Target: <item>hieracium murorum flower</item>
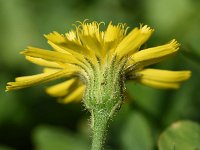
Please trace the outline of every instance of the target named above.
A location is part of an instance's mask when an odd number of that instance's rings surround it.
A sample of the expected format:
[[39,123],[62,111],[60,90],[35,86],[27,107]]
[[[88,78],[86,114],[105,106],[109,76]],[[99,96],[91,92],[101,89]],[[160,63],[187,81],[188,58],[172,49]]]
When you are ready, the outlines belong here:
[[[25,55],[27,60],[38,65],[45,67],[43,72],[39,74],[30,76],[17,77],[15,82],[8,82],[7,91],[20,89],[61,78],[66,78],[66,81],[50,87],[46,89],[47,93],[53,96],[61,98],[62,102],[67,103],[73,101],[81,100],[84,92],[87,87],[98,88],[100,96],[104,86],[108,83],[111,87],[116,85],[112,80],[118,80],[119,84],[123,84],[125,80],[130,79],[136,82],[139,82],[146,85],[158,88],[170,88],[175,89],[179,87],[181,82],[188,79],[190,76],[190,71],[173,71],[145,68],[145,67],[161,61],[175,54],[179,50],[179,45],[175,39],[163,45],[145,49],[139,49],[150,37],[154,30],[146,25],[135,28],[128,34],[126,25],[120,23],[114,26],[111,21],[104,32],[100,28],[103,23],[92,22],[90,23],[84,22],[80,23],[75,29],[63,34],[56,32],[51,33],[45,36],[53,49],[53,51],[33,47],[29,47],[21,53]],[[109,78],[108,81],[103,78]],[[93,81],[95,84],[91,85]],[[99,88],[97,84],[101,85]],[[97,81],[94,79],[99,78]]]
[[85,106],[91,113],[91,124],[93,131],[93,144],[92,149],[95,150],[101,149],[104,139],[104,134],[107,122],[121,105],[124,98],[124,84],[126,80],[132,80],[152,87],[166,89],[175,89],[179,87],[181,83],[189,78],[191,73],[190,71],[174,71],[145,68],[148,66],[159,62],[175,54],[179,48],[178,42],[174,39],[163,45],[150,48],[142,49],[141,47],[150,37],[154,30],[146,25],[135,28],[127,34],[128,27],[124,24],[113,25],[111,21],[103,32],[101,29],[104,23],[90,22],[84,21],[75,26],[75,29],[63,34],[56,32],[45,35],[53,51],[33,47],[29,47],[21,53],[31,62],[44,67],[43,72],[39,74],[30,76],[17,77],[14,82],[8,82],[7,91],[20,89],[46,82],[62,78],[66,78],[66,81],[50,87],[45,90],[52,96],[58,97],[61,102],[66,103],[83,100]]

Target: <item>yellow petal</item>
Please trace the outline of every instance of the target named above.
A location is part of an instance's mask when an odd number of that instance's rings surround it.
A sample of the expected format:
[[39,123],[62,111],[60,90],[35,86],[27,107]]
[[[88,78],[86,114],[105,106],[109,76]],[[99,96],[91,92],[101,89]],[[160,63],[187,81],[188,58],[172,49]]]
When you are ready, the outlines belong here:
[[34,80],[42,78],[44,78],[52,73],[41,73],[39,74],[27,76],[16,77],[15,80],[16,82],[14,83],[19,82],[24,82],[25,80],[25,82],[30,80]]
[[81,101],[83,96],[83,94],[85,90],[85,85],[82,85],[80,86],[66,96],[64,99],[60,100],[61,103],[69,103],[73,101]]
[[[84,57],[86,56],[91,57],[91,60],[94,60],[95,53],[94,49],[91,50],[84,47],[79,44],[78,44],[72,40],[73,41],[69,40],[65,39],[65,40],[61,38],[60,41],[56,40],[54,40],[57,36],[59,37],[63,37],[64,39],[64,36],[59,34],[59,33],[54,34],[50,33],[52,34],[46,35],[45,36],[48,40],[48,44],[50,44],[54,50],[55,50],[62,53],[69,55],[72,57],[76,58],[76,59],[81,61],[82,62],[86,63]],[[67,33],[66,36],[69,36]],[[68,32],[71,33],[71,32],[72,31]],[[81,64],[80,62],[79,65]],[[82,65],[83,67],[83,64]]]
[[97,40],[101,42],[103,37],[102,36],[102,32],[100,32],[100,26],[102,23],[103,22],[97,23],[96,21],[92,21],[94,22],[88,23],[85,22],[81,23],[80,27],[81,31],[78,31],[79,35],[82,35],[80,34],[87,36],[95,37]]
[[46,73],[54,73],[60,71],[62,69],[49,68],[43,68],[43,72]]
[[64,68],[64,64],[54,62],[45,60],[41,58],[36,58],[28,56],[26,56],[26,59],[35,64],[46,67],[60,68]]
[[116,40],[120,41],[124,36],[125,32],[127,28],[124,27],[126,26],[122,24],[118,24],[116,27],[116,25],[112,25],[112,22],[110,22],[105,32],[104,39],[105,44],[107,42],[111,42],[115,40]]
[[48,41],[48,44],[55,50],[59,52],[69,54],[73,54],[73,55],[75,54],[80,55],[84,53],[88,54],[86,53],[89,51],[85,48],[84,48],[81,46],[79,45],[78,47],[75,43],[75,46],[74,43],[66,44],[68,43],[55,43],[51,41]]
[[130,61],[129,59],[129,64],[136,64],[136,62],[139,67],[147,66],[161,61],[162,60],[167,58],[175,54],[178,50],[180,45],[176,40],[172,40],[170,43],[160,46],[155,47],[142,50],[132,55]]
[[141,83],[146,84],[146,85],[158,88],[168,88],[175,89],[179,87],[181,83],[182,82],[190,78],[191,74],[191,71],[171,71],[167,70],[149,69],[145,69],[136,73],[138,77],[136,80]]
[[77,79],[75,78],[71,78],[73,79],[70,79],[66,81],[55,85],[47,88],[46,91],[49,95],[57,97],[62,97],[68,94],[69,93],[69,89],[73,84],[74,86],[74,84]]
[[141,29],[136,28],[134,29],[121,41],[116,49],[116,53],[120,56],[122,57],[128,55],[130,55],[137,51],[141,46],[142,45],[147,41],[153,32],[153,29],[152,29],[146,25],[140,28]]
[[[81,43],[78,42],[74,40],[69,39],[63,35],[62,35],[57,32],[54,32],[47,35],[43,35],[48,39],[48,42],[55,50],[62,51],[64,50],[70,53],[73,51],[77,52],[78,53],[87,53],[87,49],[82,46]],[[56,45],[53,45],[54,43]],[[52,42],[53,44],[51,44]],[[57,49],[56,47],[57,45]]]
[[80,36],[82,43],[83,41],[83,46],[84,44],[87,48],[89,52],[89,55],[93,54],[92,55],[95,53],[98,57],[102,57],[101,56],[102,43],[100,43],[96,37],[94,37],[86,35],[82,35],[83,36]]
[[137,81],[140,83],[146,85],[150,87],[161,89],[177,89],[181,86],[180,85],[179,83],[173,83],[163,82],[151,80],[145,79],[141,79]]
[[44,35],[47,39],[55,43],[62,43],[66,42],[66,37],[65,39],[64,35],[61,34],[55,31],[54,32],[46,35]]
[[[81,52],[78,53],[78,52],[72,50],[67,48],[51,42],[52,41],[48,41],[48,42],[54,49],[62,54],[63,54],[63,53],[71,56],[72,57],[76,58],[76,60],[77,64],[78,64],[83,67],[87,62],[86,62],[84,57],[87,56],[91,57],[91,60],[94,60],[94,56],[96,58],[94,51],[92,51],[93,53],[92,52],[93,56],[92,54],[91,56],[91,52],[90,55],[89,54],[89,53],[88,51],[85,55],[81,54]],[[78,59],[80,62],[77,62]]]
[[59,46],[56,44],[50,41],[48,41],[48,44],[55,50],[62,53],[72,54],[69,52],[71,50],[69,49],[66,50],[66,48],[64,48],[60,46]]
[[16,78],[16,82],[8,82],[7,84],[6,91],[15,90],[24,88],[36,85],[54,80],[65,77],[69,77],[74,74],[74,73],[76,70],[69,69],[66,69],[52,73],[43,73],[35,75],[29,76],[20,77]]
[[110,22],[105,32],[104,37],[104,45],[102,51],[104,57],[109,51],[111,56],[114,52],[117,46],[121,41],[124,37],[128,28],[125,24],[112,25],[112,22]]
[[36,58],[41,58],[48,61],[59,62],[66,63],[70,63],[74,64],[75,63],[79,64],[80,62],[76,59],[70,54],[67,54],[53,51],[47,50],[31,47],[28,48],[28,49],[22,52],[22,54]]
[[70,31],[69,32],[65,34],[66,38],[70,41],[78,41],[78,40],[77,36],[76,31],[72,30]]

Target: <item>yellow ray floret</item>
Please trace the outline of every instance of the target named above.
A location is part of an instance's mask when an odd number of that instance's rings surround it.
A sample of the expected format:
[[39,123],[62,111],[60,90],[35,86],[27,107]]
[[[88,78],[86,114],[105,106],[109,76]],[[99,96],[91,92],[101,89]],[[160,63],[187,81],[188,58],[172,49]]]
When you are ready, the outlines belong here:
[[57,97],[61,97],[66,96],[69,92],[70,87],[75,84],[77,79],[75,78],[71,78],[73,79],[70,79],[66,81],[55,85],[47,88],[46,91],[49,95]]
[[6,83],[9,85],[6,88],[7,91],[20,89],[36,85],[47,82],[61,78],[66,77],[72,76],[76,70],[68,69],[63,69],[63,70],[51,73],[43,73],[35,75],[29,76],[20,77],[16,78],[16,82],[10,82]]
[[124,37],[128,28],[127,29],[126,24],[119,24],[116,26],[111,23],[113,22],[110,22],[105,32],[104,37],[104,42],[106,42],[104,43],[113,41],[117,40],[117,42],[120,42]]
[[[154,31],[154,29],[152,29],[146,25],[135,28],[127,34],[128,27],[124,24],[120,23],[114,26],[111,21],[105,29],[106,30],[101,30],[101,26],[106,24],[102,23],[103,22],[98,23],[94,21],[90,23],[86,20],[83,22],[79,22],[75,25],[75,29],[68,31],[67,33],[61,34],[55,31],[44,36],[48,41],[48,43],[54,50],[47,50],[33,47],[29,47],[21,53],[25,56],[27,60],[44,68],[42,73],[35,75],[15,78],[15,82],[9,82],[6,88],[7,91],[19,89],[62,78],[66,78],[66,81],[47,88],[46,91],[51,96],[59,97],[59,101],[63,103],[68,103],[76,100],[79,101],[81,100],[85,90],[91,82],[99,82],[99,79],[103,78],[111,74],[115,77],[123,75],[128,79],[132,79],[143,84],[153,87],[167,89],[175,89],[179,87],[181,83],[189,78],[192,72],[188,71],[173,71],[150,69],[143,69],[146,67],[155,63],[157,63],[175,54],[178,50],[180,45],[176,40],[172,40],[168,43],[163,45],[144,49],[141,50],[141,46],[148,40]],[[102,75],[97,81],[97,75]],[[122,83],[126,81],[119,81]]]
[[41,58],[45,60],[54,62],[69,63],[75,63],[73,64],[78,63],[79,65],[79,62],[73,55],[69,54],[63,53],[47,50],[37,48],[33,47],[29,47],[28,49],[20,53],[22,54],[36,58]]
[[132,54],[138,50],[141,46],[142,45],[147,41],[153,32],[154,30],[149,27],[146,25],[140,28],[141,29],[136,28],[134,29],[121,41],[116,49],[116,53],[121,56],[124,56]]
[[83,94],[85,90],[86,86],[85,88],[85,85],[81,85],[75,89],[65,97],[62,99],[61,98],[59,102],[67,104],[65,103],[69,103],[73,101],[81,101],[83,96]]
[[139,65],[136,67],[142,67],[147,66],[152,64],[157,63],[175,54],[178,50],[180,45],[176,40],[173,40],[167,44],[160,46],[155,47],[142,50],[139,50],[141,51],[135,53],[132,55],[131,56],[129,60],[129,64],[135,64]]
[[61,63],[58,63],[50,61],[45,60],[41,58],[36,58],[28,56],[24,57],[29,61],[40,66],[46,67],[59,68],[65,68],[65,64]]
[[46,35],[44,35],[48,40],[48,42],[55,50],[60,51],[65,51],[70,53],[74,51],[74,52],[85,53],[83,52],[87,53],[87,49],[83,46],[82,47],[81,41],[80,43],[78,39],[71,40],[71,36],[63,35],[57,32],[54,32]]
[[152,87],[164,89],[175,89],[179,88],[179,87],[181,83],[182,82],[188,79],[191,75],[191,71],[170,71],[166,70],[150,69],[144,69],[144,70],[137,72],[138,76],[137,81],[141,83]]

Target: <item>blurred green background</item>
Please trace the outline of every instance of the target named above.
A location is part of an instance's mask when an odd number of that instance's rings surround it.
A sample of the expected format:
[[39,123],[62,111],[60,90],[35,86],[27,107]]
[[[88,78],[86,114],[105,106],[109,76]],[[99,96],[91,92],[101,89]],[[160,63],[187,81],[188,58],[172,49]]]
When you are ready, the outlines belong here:
[[147,44],[148,47],[164,44],[174,38],[178,40],[181,44],[180,52],[176,56],[151,67],[175,70],[192,70],[192,77],[178,90],[160,90],[154,89],[133,83],[127,83],[127,89],[131,100],[123,105],[122,109],[109,126],[110,127],[106,144],[106,150],[152,150],[157,149],[157,141],[161,132],[172,123],[178,120],[189,120],[200,122],[200,0],[0,0],[0,57],[0,83],[1,92],[0,97],[0,150],[85,150],[89,149],[90,137],[88,122],[89,114],[80,103],[74,103],[66,105],[58,104],[55,99],[45,94],[44,89],[48,84],[12,92],[4,92],[7,81],[13,81],[16,76],[28,75],[37,73],[42,69],[26,61],[19,52],[30,45],[42,48],[49,48],[43,35],[53,31],[57,31],[62,33],[72,28],[72,24],[77,20],[82,21],[85,19],[108,22],[110,21],[126,23],[132,28],[142,23],[150,26],[156,30]]

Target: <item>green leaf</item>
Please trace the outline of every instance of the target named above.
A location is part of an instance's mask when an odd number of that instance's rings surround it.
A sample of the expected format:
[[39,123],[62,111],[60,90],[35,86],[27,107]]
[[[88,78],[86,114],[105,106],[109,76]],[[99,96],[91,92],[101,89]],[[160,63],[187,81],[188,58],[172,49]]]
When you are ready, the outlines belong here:
[[164,131],[160,137],[158,144],[159,148],[159,150],[200,150],[200,125],[191,121],[180,121],[175,123],[174,123],[168,128]]
[[127,120],[124,125],[122,129],[121,142],[122,140],[122,149],[125,150],[151,150],[153,145],[151,131],[148,123],[146,119],[142,114],[135,112],[129,115]]
[[37,150],[88,150],[88,146],[87,142],[83,140],[80,136],[72,134],[72,133],[66,131],[59,128],[46,126],[41,126],[37,128],[36,128],[33,134],[33,139]]

